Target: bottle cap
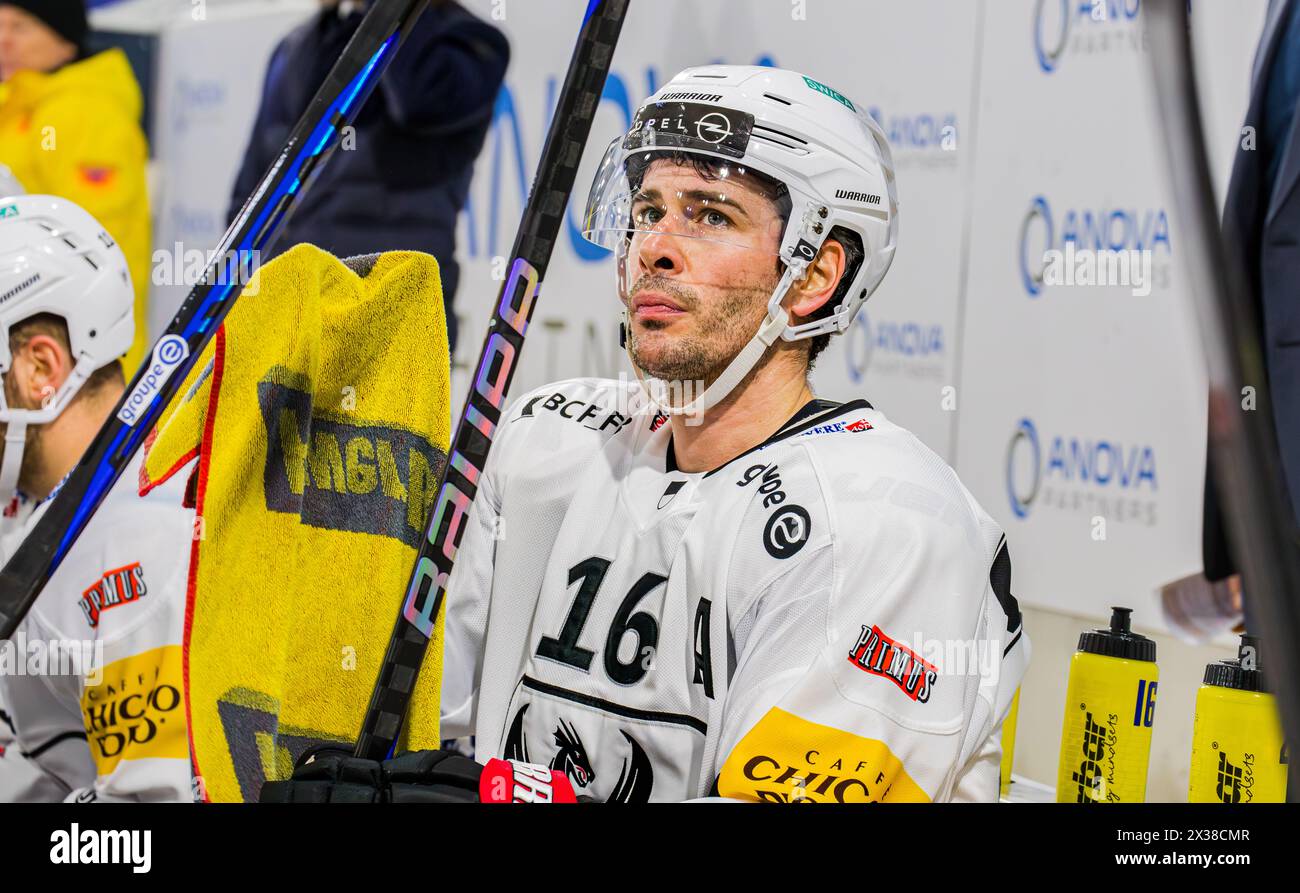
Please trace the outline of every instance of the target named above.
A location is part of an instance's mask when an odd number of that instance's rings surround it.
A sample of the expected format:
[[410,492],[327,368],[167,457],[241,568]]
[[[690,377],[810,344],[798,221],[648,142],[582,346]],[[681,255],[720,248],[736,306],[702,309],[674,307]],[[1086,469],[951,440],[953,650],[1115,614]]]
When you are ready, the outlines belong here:
[[1156,643],[1149,638],[1131,631],[1130,626],[1131,608],[1113,606],[1109,629],[1096,629],[1083,632],[1080,636],[1078,650],[1083,652],[1125,659],[1152,662],[1156,661]]
[[1259,638],[1251,635],[1242,635],[1237,658],[1210,663],[1206,667],[1203,679],[1204,684],[1245,691],[1258,692],[1266,691],[1262,665],[1259,658]]

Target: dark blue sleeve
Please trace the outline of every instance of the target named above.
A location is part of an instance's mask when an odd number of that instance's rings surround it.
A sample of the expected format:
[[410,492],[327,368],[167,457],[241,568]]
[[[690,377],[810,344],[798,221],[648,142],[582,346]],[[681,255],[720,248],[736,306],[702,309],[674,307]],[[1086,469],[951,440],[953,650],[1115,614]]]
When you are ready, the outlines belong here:
[[399,126],[436,134],[449,133],[478,125],[490,118],[498,90],[503,82],[510,55],[509,43],[501,31],[453,2],[429,7],[418,21],[381,81],[380,89],[390,119]]
[[297,118],[297,112],[287,106],[290,91],[285,89],[287,49],[293,34],[279,43],[271,55],[264,80],[262,94],[242,162],[233,185],[227,221],[233,220],[283,146],[289,132]]

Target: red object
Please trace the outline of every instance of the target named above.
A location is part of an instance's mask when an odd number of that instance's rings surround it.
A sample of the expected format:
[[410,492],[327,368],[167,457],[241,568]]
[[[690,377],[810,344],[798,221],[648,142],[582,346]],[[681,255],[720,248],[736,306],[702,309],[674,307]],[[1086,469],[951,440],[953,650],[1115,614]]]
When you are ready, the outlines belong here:
[[98,166],[81,164],[78,169],[80,175],[85,182],[93,186],[107,186],[114,180],[117,172],[116,168],[105,166]]
[[876,626],[863,625],[861,634],[848,656],[849,662],[866,672],[893,681],[912,701],[927,703],[938,674],[936,667],[902,644],[893,639]]
[[480,778],[480,802],[488,803],[576,803],[577,799],[571,783],[565,774],[540,765],[494,758],[487,763]]

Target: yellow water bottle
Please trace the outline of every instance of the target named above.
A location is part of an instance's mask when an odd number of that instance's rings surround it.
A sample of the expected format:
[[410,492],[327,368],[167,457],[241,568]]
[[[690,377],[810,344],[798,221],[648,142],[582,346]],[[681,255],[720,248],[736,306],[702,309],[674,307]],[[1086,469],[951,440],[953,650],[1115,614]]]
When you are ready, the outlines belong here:
[[1242,635],[1237,659],[1208,664],[1197,696],[1189,784],[1189,802],[1257,803],[1285,801],[1287,771],[1280,718],[1274,696],[1266,691],[1257,636]]
[[1063,728],[1057,786],[1057,802],[1102,803],[1135,803],[1144,801],[1158,681],[1155,641],[1130,630],[1130,608],[1113,607],[1109,629],[1083,631],[1071,663]]
[[1010,790],[1020,691],[1019,686],[1015,693],[1007,716],[1003,722],[1001,739],[1002,751],[1002,757],[1000,769],[1000,797],[1007,797]]

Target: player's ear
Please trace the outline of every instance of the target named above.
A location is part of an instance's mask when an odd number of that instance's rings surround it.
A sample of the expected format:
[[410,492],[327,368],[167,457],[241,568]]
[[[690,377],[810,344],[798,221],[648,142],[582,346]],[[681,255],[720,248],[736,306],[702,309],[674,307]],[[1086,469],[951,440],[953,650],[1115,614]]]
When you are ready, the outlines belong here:
[[846,268],[846,253],[841,243],[836,240],[827,238],[817,255],[810,264],[803,280],[792,285],[783,303],[792,316],[806,318],[827,303],[833,296]]
[[25,405],[32,408],[39,407],[67,378],[72,366],[71,356],[54,337],[43,334],[35,334],[15,353],[13,365],[15,372],[15,384]]

